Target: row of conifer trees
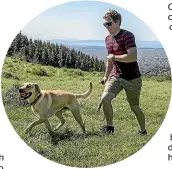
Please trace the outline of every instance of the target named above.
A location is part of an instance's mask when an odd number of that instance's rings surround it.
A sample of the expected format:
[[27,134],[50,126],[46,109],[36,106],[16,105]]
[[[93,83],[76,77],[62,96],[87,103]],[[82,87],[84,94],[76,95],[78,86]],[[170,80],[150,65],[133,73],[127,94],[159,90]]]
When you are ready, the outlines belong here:
[[22,32],[19,32],[11,44],[7,52],[7,57],[20,57],[23,59],[28,62],[41,64],[44,65],[49,65],[60,68],[64,67],[67,68],[71,68],[80,69],[86,71],[98,71],[100,72],[105,70],[105,65],[104,61],[97,58],[84,53],[81,51],[77,51],[61,44],[56,44],[44,41],[38,40],[33,40],[31,37],[30,39],[25,35],[22,34]]

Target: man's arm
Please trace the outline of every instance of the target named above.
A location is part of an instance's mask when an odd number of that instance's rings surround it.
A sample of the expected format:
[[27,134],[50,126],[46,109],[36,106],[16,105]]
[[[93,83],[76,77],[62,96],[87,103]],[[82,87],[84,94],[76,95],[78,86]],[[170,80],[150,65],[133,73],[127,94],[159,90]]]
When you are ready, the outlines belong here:
[[108,59],[106,63],[106,67],[105,74],[102,80],[101,81],[102,84],[104,84],[107,80],[111,72],[113,67],[113,63],[111,59]]
[[108,60],[113,60],[121,62],[132,62],[137,60],[137,48],[136,47],[132,47],[132,48],[127,49],[127,53],[122,55],[116,55],[110,54],[107,56]]
[[107,60],[106,67],[106,69],[104,77],[108,78],[112,70],[113,66],[112,60]]

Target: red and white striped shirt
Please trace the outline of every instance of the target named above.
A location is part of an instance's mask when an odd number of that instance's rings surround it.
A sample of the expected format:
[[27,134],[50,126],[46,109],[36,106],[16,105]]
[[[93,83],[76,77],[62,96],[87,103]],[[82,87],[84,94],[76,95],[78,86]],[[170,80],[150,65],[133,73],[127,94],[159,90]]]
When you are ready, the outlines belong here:
[[[108,53],[108,54],[121,55],[126,54],[128,49],[132,47],[136,47],[135,38],[133,34],[133,33],[123,29],[122,28],[118,34],[114,36],[112,35],[108,35],[105,39],[106,46]],[[127,63],[125,62],[114,61],[113,64],[113,70],[111,74],[111,76],[115,76],[123,78],[127,80],[131,80],[137,78],[141,76],[138,65],[137,61]]]

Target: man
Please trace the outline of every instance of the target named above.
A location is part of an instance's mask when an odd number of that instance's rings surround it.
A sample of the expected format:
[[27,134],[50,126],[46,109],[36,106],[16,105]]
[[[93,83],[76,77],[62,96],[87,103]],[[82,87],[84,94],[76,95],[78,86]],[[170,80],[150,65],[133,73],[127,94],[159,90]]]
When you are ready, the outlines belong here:
[[130,32],[126,30],[120,28],[121,23],[122,19],[120,13],[114,10],[109,10],[103,18],[105,19],[104,25],[110,34],[105,38],[106,47],[108,52],[105,75],[103,79],[102,79],[101,83],[105,85],[104,91],[101,99],[103,107],[103,110],[107,124],[107,125],[102,128],[102,132],[109,133],[114,133],[113,118],[113,111],[111,102],[113,98],[115,98],[121,91],[123,89],[125,90],[128,102],[131,109],[134,113],[138,121],[140,128],[139,134],[143,135],[147,135],[147,132],[145,128],[145,117],[142,111],[139,106],[139,100],[142,83],[141,75],[139,69],[137,61],[137,50],[134,35]]

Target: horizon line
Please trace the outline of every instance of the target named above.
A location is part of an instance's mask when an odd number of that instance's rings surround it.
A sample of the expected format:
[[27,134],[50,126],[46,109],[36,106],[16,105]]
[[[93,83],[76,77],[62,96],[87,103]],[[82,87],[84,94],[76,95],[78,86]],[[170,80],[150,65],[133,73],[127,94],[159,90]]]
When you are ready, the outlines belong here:
[[[103,39],[60,39],[56,38],[58,39],[47,39],[46,41],[60,40],[67,41],[106,41]],[[160,41],[156,40],[136,40],[136,42],[159,42],[160,44]],[[44,40],[46,39],[41,39]]]

